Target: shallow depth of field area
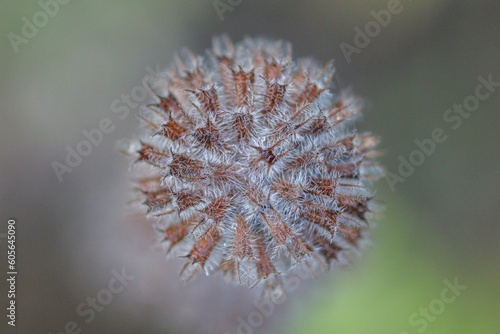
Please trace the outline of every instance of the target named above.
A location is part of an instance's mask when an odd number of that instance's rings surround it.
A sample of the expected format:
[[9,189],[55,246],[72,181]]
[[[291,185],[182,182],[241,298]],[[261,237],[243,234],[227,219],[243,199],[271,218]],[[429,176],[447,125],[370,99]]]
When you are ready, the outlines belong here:
[[[256,333],[338,334],[379,333],[496,333],[500,327],[499,313],[500,238],[499,114],[500,100],[500,3],[496,1],[398,1],[379,0],[373,1],[228,1],[73,1],[46,9],[47,1],[2,2],[0,14],[0,206],[0,263],[7,268],[6,220],[15,216],[17,225],[17,328],[8,327],[2,301],[1,333],[60,333],[72,322],[84,333],[237,333],[244,325]],[[300,279],[282,304],[260,308],[259,292],[223,283],[220,277],[199,276],[186,285],[177,278],[184,261],[165,257],[162,248],[156,246],[152,224],[131,209],[130,161],[118,152],[119,141],[137,135],[140,106],[152,101],[138,90],[145,77],[172,64],[175,52],[185,46],[199,54],[211,46],[211,37],[225,32],[236,42],[247,36],[265,36],[291,41],[296,57],[314,56],[322,62],[334,59],[337,70],[333,83],[337,89],[350,89],[364,99],[364,115],[356,124],[360,132],[369,131],[381,136],[381,158],[388,176],[372,184],[380,211],[368,244],[349,268],[336,268],[316,279]],[[66,160],[69,150],[76,150],[95,128],[101,132],[86,153],[69,166]],[[130,277],[120,290],[106,294],[114,277],[123,271]],[[70,169],[59,178],[53,167],[56,161]],[[5,279],[0,285],[3,302],[7,286]],[[88,298],[100,300],[98,309],[92,307]]]

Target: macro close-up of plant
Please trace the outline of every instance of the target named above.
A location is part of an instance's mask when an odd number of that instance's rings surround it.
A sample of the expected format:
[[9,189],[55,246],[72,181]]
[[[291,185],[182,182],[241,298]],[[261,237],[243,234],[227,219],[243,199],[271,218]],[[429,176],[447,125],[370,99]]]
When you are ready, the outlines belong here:
[[253,287],[261,281],[271,288],[279,287],[280,276],[296,265],[306,266],[313,274],[318,267],[324,271],[335,261],[346,262],[365,237],[370,226],[371,195],[365,187],[365,182],[381,176],[381,170],[371,159],[378,153],[372,149],[378,140],[373,135],[356,133],[352,123],[361,111],[362,103],[348,91],[332,93],[329,89],[335,70],[332,62],[321,65],[309,58],[293,60],[291,45],[287,42],[248,38],[234,45],[227,36],[214,37],[213,45],[205,57],[198,57],[188,51],[176,58],[176,64],[151,86],[157,102],[149,105],[140,117],[146,127],[146,135],[129,147],[137,161],[148,165],[137,174],[136,184],[150,216],[162,217],[156,224],[161,240],[167,244],[167,253],[172,247],[181,248],[177,253],[188,259],[181,275],[189,278],[201,269],[208,273],[219,271],[239,283]]
[[266,0],[161,1],[157,0],[25,0],[0,3],[0,264],[4,277],[0,282],[1,308],[0,333],[83,334],[333,334],[491,334],[499,332],[500,218],[500,155],[498,151],[500,116],[500,0],[430,0]]

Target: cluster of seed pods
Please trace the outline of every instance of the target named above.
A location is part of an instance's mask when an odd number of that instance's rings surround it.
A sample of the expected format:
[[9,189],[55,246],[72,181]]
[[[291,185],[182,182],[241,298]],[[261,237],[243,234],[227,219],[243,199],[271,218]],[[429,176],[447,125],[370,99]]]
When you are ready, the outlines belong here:
[[167,250],[187,259],[180,276],[189,279],[199,270],[209,274],[219,272],[237,283],[252,287],[263,281],[274,287],[292,269],[302,265],[313,273],[328,270],[332,264],[347,262],[365,238],[370,227],[372,197],[366,187],[369,180],[380,177],[382,170],[373,159],[378,153],[372,148],[379,142],[375,136],[356,133],[353,123],[362,110],[362,102],[347,91],[333,92],[331,82],[334,76],[333,61],[322,65],[310,58],[294,59],[288,42],[248,38],[234,45],[226,35],[214,38],[212,48],[202,57],[185,50],[176,57],[174,66],[157,78],[152,93],[157,102],[145,106],[140,118],[144,124],[144,135],[130,146],[129,152],[135,156],[137,169],[134,183],[148,216],[156,217],[155,225]]

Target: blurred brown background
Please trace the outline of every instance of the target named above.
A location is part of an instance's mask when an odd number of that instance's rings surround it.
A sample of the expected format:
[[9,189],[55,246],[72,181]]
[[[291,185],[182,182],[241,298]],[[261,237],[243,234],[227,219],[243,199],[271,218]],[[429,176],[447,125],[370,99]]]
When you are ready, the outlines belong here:
[[[222,284],[219,277],[199,277],[187,286],[178,281],[179,261],[165,261],[161,250],[153,247],[154,236],[150,224],[130,216],[128,160],[116,152],[116,140],[133,136],[137,131],[136,107],[122,120],[112,110],[113,101],[133,91],[148,73],[147,68],[168,67],[176,50],[186,46],[199,54],[209,47],[212,35],[227,32],[235,42],[247,35],[280,38],[293,42],[295,56],[314,56],[323,61],[335,58],[337,69],[336,88],[351,88],[366,100],[367,109],[358,129],[380,133],[385,154],[381,159],[389,172],[397,173],[400,155],[407,159],[417,147],[414,141],[428,139],[435,128],[442,128],[448,138],[392,192],[384,178],[374,185],[386,209],[375,230],[372,245],[352,269],[307,280],[252,331],[259,333],[498,333],[499,323],[500,228],[499,125],[500,87],[454,130],[443,118],[446,111],[475,93],[479,75],[500,82],[500,1],[400,1],[400,12],[348,61],[342,51],[342,42],[355,46],[355,27],[362,29],[375,18],[370,12],[388,9],[389,0],[333,1],[252,1],[248,0],[162,1],[74,1],[51,8],[53,16],[36,14],[44,10],[38,1],[1,1],[0,24],[0,187],[1,233],[6,233],[8,217],[17,218],[18,275],[17,322],[15,329],[6,326],[6,280],[1,279],[1,333],[62,333],[67,323],[74,320],[84,333],[237,333],[240,321],[256,310],[254,292]],[[64,163],[67,144],[74,149],[85,137],[81,131],[96,129],[103,118],[109,118],[114,126],[71,173],[65,173],[60,183],[51,165],[55,161]],[[136,277],[87,323],[76,307],[108,286],[114,269]],[[442,311],[426,319],[420,312],[439,298],[446,281],[456,279],[468,288]],[[26,20],[41,26],[27,38],[22,34]],[[1,266],[6,269],[6,240],[0,234]]]

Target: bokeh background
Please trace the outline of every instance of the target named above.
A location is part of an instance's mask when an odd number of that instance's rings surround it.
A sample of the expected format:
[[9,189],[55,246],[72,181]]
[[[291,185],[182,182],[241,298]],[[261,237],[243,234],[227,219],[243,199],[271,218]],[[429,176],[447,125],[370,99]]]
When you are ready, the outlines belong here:
[[[8,38],[10,32],[21,35],[25,16],[30,22],[41,7],[37,0],[0,2],[0,233],[5,233],[8,217],[17,218],[18,273],[17,322],[15,329],[6,326],[6,281],[0,280],[2,333],[60,333],[71,320],[85,333],[238,333],[239,318],[248,319],[259,293],[222,284],[219,277],[200,277],[186,285],[176,279],[181,264],[174,259],[165,262],[161,249],[153,247],[155,238],[150,224],[132,215],[126,204],[130,197],[129,160],[117,153],[116,142],[137,132],[136,108],[123,120],[111,111],[112,102],[142,83],[149,67],[168,67],[176,50],[186,46],[198,53],[209,47],[213,34],[228,33],[233,40],[260,35],[290,40],[297,56],[313,55],[324,62],[334,57],[337,67],[336,88],[350,88],[365,98],[366,112],[358,127],[381,135],[384,155],[381,159],[387,170],[396,174],[400,155],[406,158],[417,148],[414,141],[429,138],[434,128],[442,128],[449,138],[392,192],[384,178],[374,185],[384,212],[374,231],[371,245],[351,269],[323,275],[319,280],[307,279],[253,331],[257,333],[498,333],[500,329],[500,202],[500,113],[500,88],[484,101],[455,131],[442,119],[445,111],[474,93],[480,75],[500,82],[500,1],[401,0],[402,11],[348,62],[340,47],[342,42],[354,45],[355,27],[364,28],[373,18],[369,11],[387,9],[389,0],[326,1],[273,1],[227,0],[179,1],[87,0],[60,5],[57,13],[15,52]],[[115,129],[59,183],[50,163],[64,162],[67,144],[74,148],[84,137],[81,131],[97,128],[102,118],[110,118]],[[78,305],[108,286],[114,268],[135,277],[89,324],[76,311]],[[468,287],[438,315],[416,325],[409,318],[425,319],[419,312],[437,303],[447,279]],[[6,272],[6,234],[0,234],[1,264]]]

